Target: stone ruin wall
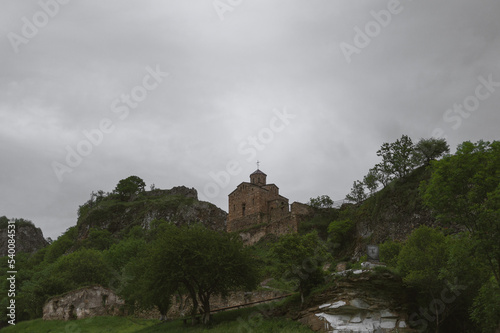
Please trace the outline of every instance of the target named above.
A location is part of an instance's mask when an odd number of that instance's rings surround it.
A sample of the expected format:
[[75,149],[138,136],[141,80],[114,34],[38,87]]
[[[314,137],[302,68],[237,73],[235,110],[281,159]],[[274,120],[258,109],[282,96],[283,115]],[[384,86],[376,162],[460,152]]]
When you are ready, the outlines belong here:
[[245,230],[257,225],[261,224],[265,222],[263,213],[255,213],[257,214],[248,215],[246,216],[233,221],[228,221],[227,226],[227,232],[233,232],[241,230]]
[[[305,204],[294,202],[291,206],[291,212],[277,220],[273,220],[269,223],[263,224],[255,219],[250,219],[250,217],[241,221],[244,223],[244,228],[234,228],[241,225],[237,224],[233,225],[233,230],[241,230],[239,233],[245,245],[252,245],[256,243],[265,236],[269,234],[273,234],[277,236],[298,232],[299,223],[308,217],[312,216],[314,212],[312,208]],[[238,219],[235,223],[241,223]],[[252,226],[256,226],[253,229]]]
[[[249,292],[240,291],[236,292],[231,292],[227,298],[223,298],[219,296],[212,296],[210,302],[211,310],[215,310],[234,306],[238,306],[250,303],[257,302],[282,296],[288,294],[288,293],[280,291],[264,290]],[[167,315],[167,319],[174,319],[181,318],[185,316],[190,316],[191,305],[191,301],[187,295],[178,296],[178,295],[172,297],[172,306]],[[160,312],[156,309],[148,311],[142,311],[134,314],[134,317],[146,319],[160,319]]]
[[98,316],[116,316],[124,314],[124,307],[125,302],[115,294],[112,290],[99,286],[91,286],[93,287],[82,288],[51,299],[43,306],[43,320],[65,320],[80,319]]
[[[43,306],[43,320],[71,320],[80,319],[98,316],[118,316],[127,315],[124,301],[111,290],[100,286],[94,286],[79,289],[51,299]],[[286,294],[285,292],[269,290],[259,290],[261,291],[248,292],[240,291],[230,293],[228,297],[212,296],[210,303],[212,310],[251,303],[278,297]],[[172,296],[172,306],[167,315],[167,318],[172,319],[190,315],[191,303],[187,295],[177,296]],[[160,315],[159,311],[155,309],[148,311],[142,311],[135,314],[136,318],[159,319]]]

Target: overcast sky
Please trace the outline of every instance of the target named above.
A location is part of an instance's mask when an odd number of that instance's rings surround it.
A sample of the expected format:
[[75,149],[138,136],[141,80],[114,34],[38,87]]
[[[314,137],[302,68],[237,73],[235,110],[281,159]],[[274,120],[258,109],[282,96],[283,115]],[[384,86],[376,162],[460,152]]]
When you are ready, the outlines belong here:
[[112,191],[119,180],[135,174],[160,189],[182,185],[197,188],[200,199],[209,201],[227,211],[227,195],[256,169],[257,159],[269,182],[275,183],[290,201],[306,202],[312,197],[325,194],[338,201],[346,196],[354,180],[361,179],[378,160],[376,152],[383,142],[392,142],[407,133],[415,142],[421,138],[446,137],[453,151],[463,140],[498,140],[500,93],[500,2],[496,0],[411,1],[295,0],[152,0],[148,1],[56,0],[26,1],[2,0],[0,4],[0,186],[0,215],[30,219],[43,230],[45,237],[56,238],[76,222],[78,206],[88,200],[92,191]]

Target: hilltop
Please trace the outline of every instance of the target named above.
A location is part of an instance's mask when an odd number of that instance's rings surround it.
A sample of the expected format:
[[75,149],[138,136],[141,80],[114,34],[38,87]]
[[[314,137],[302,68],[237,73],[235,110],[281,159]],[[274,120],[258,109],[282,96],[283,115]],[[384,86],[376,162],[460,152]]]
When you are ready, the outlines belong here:
[[110,194],[106,195],[99,193],[94,196],[87,202],[79,207],[77,226],[79,240],[87,239],[91,229],[105,229],[118,238],[124,235],[136,225],[146,230],[150,229],[152,220],[164,220],[169,221],[177,225],[200,223],[213,230],[225,232],[227,213],[211,203],[198,200],[196,189],[183,186],[178,186],[168,190],[158,189],[138,192],[125,200],[116,195]]
[[[231,233],[227,233],[227,214],[212,204],[198,200],[196,190],[182,186],[167,190],[153,189],[144,191],[145,183],[137,175],[121,180],[112,193],[93,192],[90,200],[80,206],[77,223],[51,244],[34,253],[18,256],[16,266],[18,270],[16,298],[17,321],[41,318],[44,304],[54,318],[84,318],[92,313],[116,313],[153,318],[186,318],[186,322],[196,322],[199,309],[204,324],[220,325],[212,320],[211,311],[252,304],[251,299],[268,302],[272,299],[262,295],[293,295],[280,303],[257,307],[253,314],[243,318],[244,328],[252,327],[251,315],[263,317],[263,323],[287,317],[324,332],[339,329],[369,332],[379,328],[384,332],[423,330],[492,332],[499,325],[500,311],[498,228],[500,212],[500,145],[496,141],[492,143],[481,141],[475,144],[466,142],[459,146],[456,154],[412,166],[405,165],[396,177],[393,169],[377,176],[385,182],[383,188],[368,195],[359,190],[367,181],[354,183],[351,202],[336,208],[327,196],[310,199],[308,211],[298,223],[297,231],[278,235],[269,232],[245,247],[240,237],[261,228],[260,224]],[[380,262],[368,259],[367,245],[379,247]],[[235,321],[233,316],[231,327],[242,328]],[[174,327],[191,326],[175,321]]]
[[[16,227],[15,236],[16,246],[15,244],[16,253],[34,253],[48,245],[49,243],[44,237],[41,229],[36,227],[33,222],[20,218],[18,219],[12,219]],[[9,219],[5,216],[0,216],[0,257],[8,255],[8,225]]]

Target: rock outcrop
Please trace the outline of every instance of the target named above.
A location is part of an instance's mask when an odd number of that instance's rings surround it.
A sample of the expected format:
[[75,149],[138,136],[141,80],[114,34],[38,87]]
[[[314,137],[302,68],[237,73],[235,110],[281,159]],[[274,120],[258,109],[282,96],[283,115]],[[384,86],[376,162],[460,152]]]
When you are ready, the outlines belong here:
[[52,298],[43,306],[43,320],[67,320],[80,319],[97,316],[111,316],[122,315],[125,302],[115,294],[112,290],[99,286],[93,286],[72,291],[60,296]]
[[[40,228],[35,227],[34,223],[21,219],[16,219],[15,226],[16,224],[15,241],[15,247],[16,253],[33,253],[48,245],[48,242],[46,241]],[[6,256],[8,253],[8,228],[3,226],[0,229],[0,256]],[[6,219],[5,224],[7,224],[8,219]]]
[[320,332],[336,333],[347,332],[417,332],[410,328],[408,322],[407,293],[399,278],[389,273],[377,273],[366,270],[359,270],[346,272],[336,276],[336,282],[333,287],[320,294],[314,296],[305,303],[304,310],[289,314],[294,319],[306,324],[314,330]]
[[99,202],[88,203],[81,207],[81,214],[78,221],[78,239],[86,238],[91,228],[106,229],[115,234],[138,224],[148,230],[152,221],[156,219],[162,219],[178,225],[200,223],[211,229],[218,231],[224,231],[226,227],[227,213],[211,203],[197,200],[197,191],[193,188],[180,186],[167,190],[156,189],[142,193],[140,197],[134,198],[126,202],[120,202],[104,199]]
[[[394,181],[385,188],[376,193],[366,200],[361,205],[351,206],[356,212],[355,220],[356,224],[352,253],[354,258],[358,258],[365,254],[366,246],[370,244],[380,244],[387,240],[401,241],[405,241],[412,231],[422,225],[433,227],[441,226],[434,217],[430,209],[424,205],[420,191],[420,183],[429,179],[431,173],[424,167],[420,167],[403,179],[399,179]],[[450,233],[464,231],[461,227],[451,224],[448,227]]]

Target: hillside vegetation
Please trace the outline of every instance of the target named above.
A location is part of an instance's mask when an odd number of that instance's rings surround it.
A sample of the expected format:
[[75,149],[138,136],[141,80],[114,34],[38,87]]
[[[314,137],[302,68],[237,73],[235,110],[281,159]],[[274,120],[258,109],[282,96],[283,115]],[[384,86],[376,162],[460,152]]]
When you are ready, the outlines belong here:
[[[226,213],[209,203],[197,201],[196,190],[181,187],[170,190],[144,190],[145,185],[137,175],[122,180],[111,194],[99,191],[80,207],[78,222],[51,244],[33,254],[19,254],[16,258],[17,277],[16,320],[19,326],[39,332],[59,329],[69,323],[40,322],[43,304],[52,297],[86,286],[98,284],[112,289],[127,301],[125,312],[131,315],[140,310],[157,308],[164,317],[170,307],[172,295],[189,295],[185,310],[192,315],[187,323],[176,321],[164,323],[136,320],[131,317],[91,319],[73,322],[92,332],[94,323],[102,320],[100,327],[138,324],[136,332],[152,332],[166,329],[185,332],[203,330],[194,318],[201,312],[201,321],[215,332],[237,330],[243,312],[210,314],[209,298],[215,295],[225,295],[234,290],[271,289],[298,293],[268,313],[255,332],[308,331],[281,317],[303,318],[304,312],[318,307],[328,294],[343,298],[356,280],[365,292],[376,293],[387,277],[399,292],[395,306],[408,312],[408,324],[423,331],[446,332],[494,332],[500,324],[500,142],[463,142],[453,155],[448,154],[438,160],[448,149],[442,141],[422,140],[416,146],[405,136],[395,143],[383,145],[377,154],[383,159],[363,180],[355,182],[349,196],[352,202],[335,209],[327,196],[312,198],[310,204],[316,213],[299,225],[299,233],[279,237],[268,235],[252,246],[244,247],[237,234],[227,234],[224,230]],[[380,244],[380,259],[388,265],[375,271],[384,278],[333,274],[338,265],[359,270],[366,259],[367,244]],[[3,282],[2,308],[6,309],[8,284]],[[372,288],[367,281],[378,281],[380,285]],[[9,257],[1,259],[6,266]]]

